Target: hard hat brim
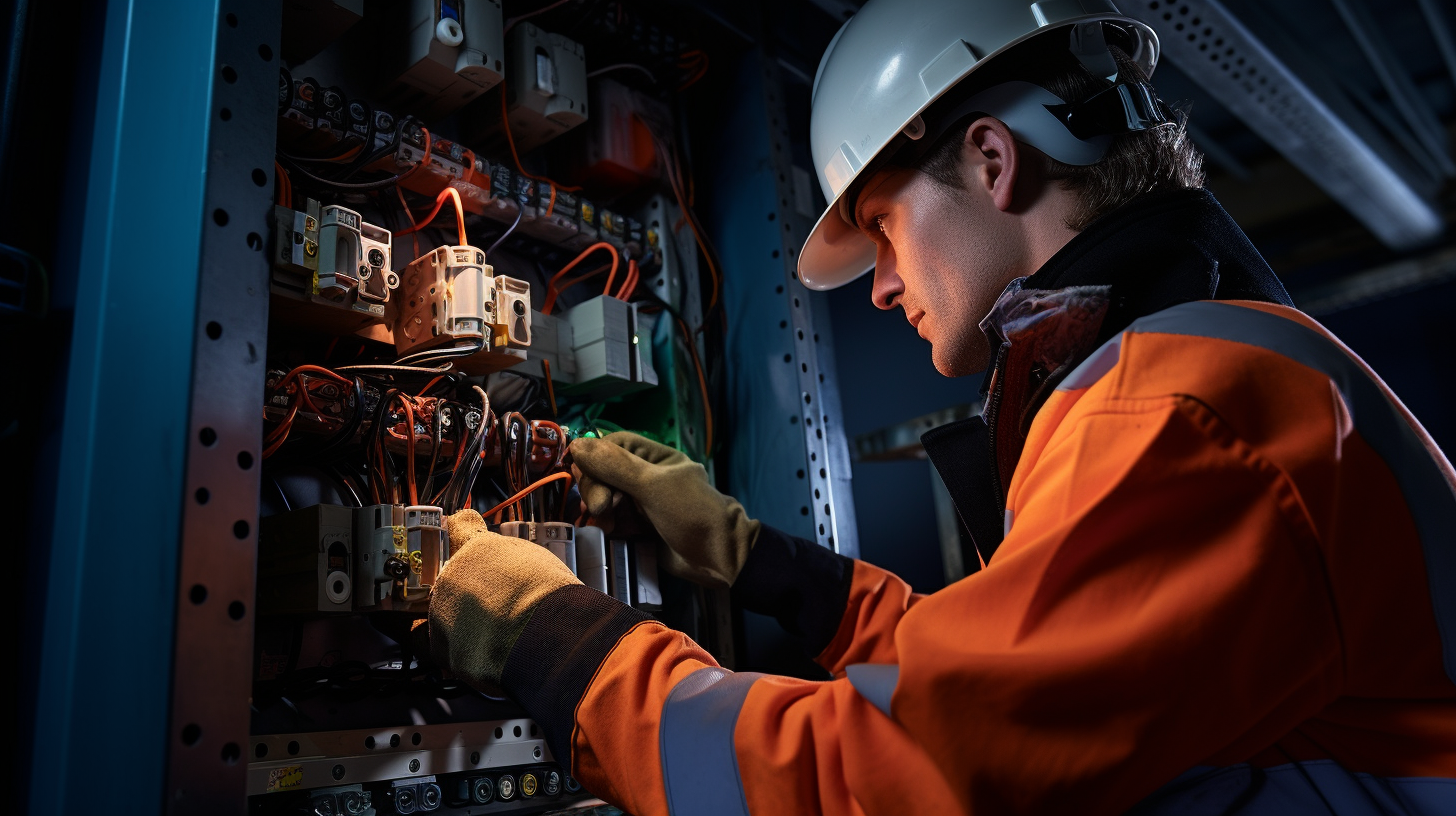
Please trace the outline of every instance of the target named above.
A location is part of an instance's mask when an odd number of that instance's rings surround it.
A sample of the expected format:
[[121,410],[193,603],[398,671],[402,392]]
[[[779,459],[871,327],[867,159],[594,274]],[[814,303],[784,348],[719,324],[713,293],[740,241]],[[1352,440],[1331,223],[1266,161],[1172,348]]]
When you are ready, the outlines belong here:
[[821,216],[811,231],[801,251],[798,266],[799,280],[810,290],[823,291],[833,289],[853,281],[874,267],[876,259],[876,248],[874,242],[860,231],[847,223],[841,215],[837,199]]

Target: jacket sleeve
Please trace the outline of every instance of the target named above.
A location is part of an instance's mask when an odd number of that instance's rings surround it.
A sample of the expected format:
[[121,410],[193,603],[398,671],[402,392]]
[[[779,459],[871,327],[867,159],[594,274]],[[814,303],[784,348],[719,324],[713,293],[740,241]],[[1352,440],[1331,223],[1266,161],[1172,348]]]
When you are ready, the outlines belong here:
[[800,637],[807,653],[837,677],[849,663],[895,663],[894,633],[905,612],[924,596],[913,593],[906,583],[888,571],[835,553],[821,546],[765,525],[732,588],[732,598],[745,609],[774,617],[789,632]]
[[[818,682],[726,672],[682,635],[640,618],[618,621],[587,659],[602,654],[577,692],[545,696],[573,713],[544,723],[553,747],[590,791],[640,816],[668,813],[1121,813],[1184,770],[1211,760],[1255,753],[1319,710],[1339,693],[1342,655],[1317,543],[1288,477],[1261,458],[1198,402],[1172,397],[1090,412],[1074,422],[1018,478],[1011,499],[1015,522],[990,567],[916,604],[899,618],[890,666],[848,666],[847,677]],[[552,637],[521,638],[507,667],[506,685],[540,721],[544,712],[526,677],[511,670],[525,651],[559,675],[581,638],[562,628]]]

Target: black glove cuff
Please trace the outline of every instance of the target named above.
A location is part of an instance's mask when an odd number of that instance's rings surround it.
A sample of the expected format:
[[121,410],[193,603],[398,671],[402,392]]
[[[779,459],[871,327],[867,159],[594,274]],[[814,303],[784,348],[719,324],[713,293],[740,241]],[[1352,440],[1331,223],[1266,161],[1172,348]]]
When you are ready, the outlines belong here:
[[555,759],[570,772],[572,734],[574,727],[574,713],[596,671],[625,633],[650,617],[598,591],[577,583],[553,591],[538,604],[511,650],[502,675],[502,686],[523,706],[542,731]]
[[792,536],[764,524],[757,539],[731,589],[731,596],[741,607],[750,611],[775,617],[786,630],[802,638],[806,650],[811,657],[821,654],[838,631],[847,606],[853,577],[854,561],[809,541]]

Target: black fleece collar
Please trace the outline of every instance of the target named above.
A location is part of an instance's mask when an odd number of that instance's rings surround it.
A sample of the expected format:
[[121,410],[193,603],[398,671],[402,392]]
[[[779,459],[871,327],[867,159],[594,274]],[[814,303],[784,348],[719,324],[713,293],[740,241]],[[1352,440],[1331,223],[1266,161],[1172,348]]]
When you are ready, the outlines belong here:
[[1137,319],[1181,303],[1206,299],[1263,301],[1293,306],[1287,291],[1241,229],[1207,189],[1152,192],[1098,219],[1064,246],[1022,285],[1027,289],[1058,289],[1072,286],[1111,285],[1113,301],[1100,333],[1103,340],[1112,338]]

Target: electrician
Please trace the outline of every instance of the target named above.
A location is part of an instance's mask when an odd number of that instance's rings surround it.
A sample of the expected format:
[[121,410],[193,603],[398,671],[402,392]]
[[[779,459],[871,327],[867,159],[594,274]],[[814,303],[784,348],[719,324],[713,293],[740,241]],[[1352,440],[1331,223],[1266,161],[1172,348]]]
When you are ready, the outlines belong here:
[[801,252],[799,278],[812,289],[837,287],[873,267],[876,305],[903,309],[947,377],[989,368],[984,417],[935,431],[923,441],[953,494],[985,568],[933,595],[917,595],[892,574],[759,524],[680,453],[626,433],[572,445],[590,512],[625,519],[631,506],[661,534],[669,572],[730,590],[744,608],[776,616],[834,677],[823,683],[726,670],[684,635],[582,585],[543,548],[489,533],[473,510],[448,520],[457,551],[438,580],[429,621],[434,656],[466,680],[505,687],[542,727],[555,756],[592,792],[634,814],[1067,813],[1456,814],[1456,478],[1443,454],[1374,374],[1323,328],[1300,312],[1242,232],[1205,190],[1180,116],[1160,103],[1147,82],[1159,49],[1153,32],[1100,0],[870,0],[829,45],[814,86],[811,150],[830,205]]

